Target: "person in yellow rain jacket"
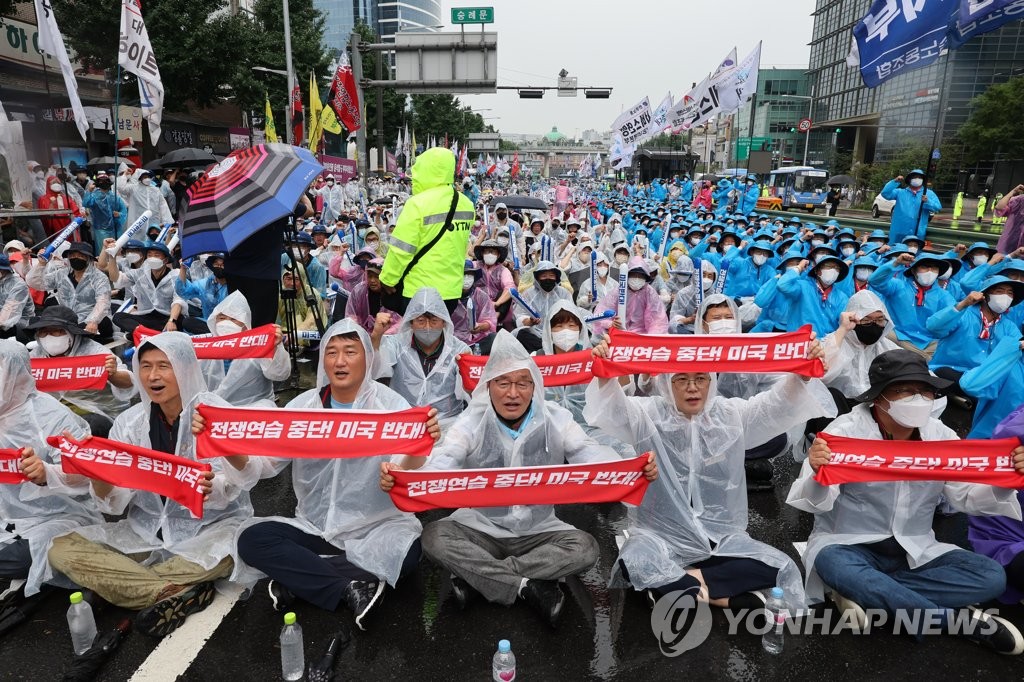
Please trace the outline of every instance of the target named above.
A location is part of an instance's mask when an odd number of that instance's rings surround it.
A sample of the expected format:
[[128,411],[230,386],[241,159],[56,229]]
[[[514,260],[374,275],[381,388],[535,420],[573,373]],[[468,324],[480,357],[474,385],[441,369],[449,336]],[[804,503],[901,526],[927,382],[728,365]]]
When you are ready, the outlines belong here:
[[962,214],[963,206],[964,193],[965,192],[961,191],[957,193],[954,204],[952,216],[953,220],[959,220]]
[[[462,294],[463,270],[471,229],[475,216],[473,203],[454,186],[456,161],[453,152],[442,147],[434,147],[418,156],[412,168],[412,196],[406,201],[390,239],[390,245],[380,277],[389,309],[401,313],[417,290],[424,287],[435,288],[452,310]],[[444,226],[455,196],[456,201],[450,229],[432,244]]]

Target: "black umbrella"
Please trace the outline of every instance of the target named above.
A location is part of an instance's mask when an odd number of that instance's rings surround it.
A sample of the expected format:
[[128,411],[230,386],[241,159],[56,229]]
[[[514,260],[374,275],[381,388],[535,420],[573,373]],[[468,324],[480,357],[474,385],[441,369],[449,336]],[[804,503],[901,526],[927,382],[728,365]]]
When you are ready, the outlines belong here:
[[340,631],[334,635],[328,645],[327,650],[323,658],[316,665],[310,665],[306,679],[309,682],[329,682],[334,679],[334,665],[336,656],[339,650],[347,646],[352,636],[346,631]]
[[152,171],[163,170],[162,159],[157,159],[147,163],[143,165],[142,169]]
[[851,185],[855,184],[855,179],[848,175],[836,175],[828,179],[826,183],[828,185]]
[[111,156],[103,156],[101,157],[95,157],[88,160],[86,167],[90,169],[100,169],[115,168],[122,160]]
[[503,203],[510,209],[522,209],[545,210],[549,207],[546,202],[539,198],[527,196],[508,195],[510,196],[493,196],[490,200],[490,206],[495,206],[499,203]]
[[205,167],[218,162],[218,160],[213,154],[197,148],[182,148],[170,152],[160,159],[161,168]]
[[97,635],[91,647],[83,653],[75,656],[71,666],[62,678],[62,682],[90,682],[96,678],[96,674],[117,648],[131,629],[131,622],[130,618],[125,618],[109,633]]

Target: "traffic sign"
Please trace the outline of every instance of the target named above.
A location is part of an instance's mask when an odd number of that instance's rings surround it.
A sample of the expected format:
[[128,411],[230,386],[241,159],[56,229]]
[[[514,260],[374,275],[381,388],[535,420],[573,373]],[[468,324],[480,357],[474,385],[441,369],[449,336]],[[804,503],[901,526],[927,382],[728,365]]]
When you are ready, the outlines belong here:
[[941,157],[941,153],[939,149],[935,148],[932,152],[931,157],[934,160],[938,161]]
[[470,7],[454,8],[451,9],[451,22],[455,24],[494,23],[494,7]]
[[808,118],[804,118],[799,121],[797,128],[800,133],[805,133],[809,132],[812,126],[812,121]]

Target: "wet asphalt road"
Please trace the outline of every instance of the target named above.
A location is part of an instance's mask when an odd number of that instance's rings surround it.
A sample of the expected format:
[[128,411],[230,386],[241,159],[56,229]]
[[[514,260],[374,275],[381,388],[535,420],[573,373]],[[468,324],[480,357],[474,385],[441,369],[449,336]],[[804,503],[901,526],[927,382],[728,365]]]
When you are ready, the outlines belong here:
[[[566,682],[578,680],[677,680],[682,678],[743,680],[842,679],[872,680],[940,677],[945,680],[1020,679],[1024,659],[997,656],[966,640],[938,636],[919,644],[908,638],[884,633],[787,636],[783,653],[774,657],[762,651],[760,637],[745,633],[728,636],[725,614],[715,609],[711,634],[702,645],[675,658],[663,657],[650,628],[650,610],[640,595],[604,587],[616,554],[615,533],[624,526],[625,510],[619,505],[584,505],[560,507],[560,517],[595,536],[601,548],[600,564],[565,585],[570,596],[558,630],[553,631],[522,603],[509,608],[477,602],[461,613],[449,597],[449,579],[424,560],[416,574],[387,595],[369,619],[369,632],[356,632],[349,612],[328,613],[309,605],[297,604],[298,619],[304,630],[307,661],[318,660],[332,634],[341,629],[351,632],[351,641],[336,660],[337,680],[490,680],[490,661],[499,639],[509,639],[518,661],[518,679]],[[282,615],[273,612],[262,581],[249,599],[237,601],[205,644],[198,642],[183,658],[195,657],[178,679],[190,682],[280,679],[278,637]],[[66,593],[61,591],[37,610],[29,621],[0,640],[0,680],[58,681],[72,659],[65,617]],[[784,505],[785,494],[798,468],[787,454],[775,460],[775,491],[750,494],[750,535],[795,555],[791,542],[805,539],[811,527],[810,517]],[[96,679],[118,681],[129,680],[153,651],[158,642],[132,632]],[[252,492],[257,515],[290,514],[295,506],[287,473],[277,479],[263,482]],[[962,515],[936,519],[940,539],[965,544],[967,523]],[[129,612],[109,605],[96,613],[101,632],[111,628]],[[1024,607],[1002,608],[1001,614],[1024,626]],[[177,677],[170,669],[149,679],[173,680]],[[437,511],[420,517],[426,522],[446,515]]]

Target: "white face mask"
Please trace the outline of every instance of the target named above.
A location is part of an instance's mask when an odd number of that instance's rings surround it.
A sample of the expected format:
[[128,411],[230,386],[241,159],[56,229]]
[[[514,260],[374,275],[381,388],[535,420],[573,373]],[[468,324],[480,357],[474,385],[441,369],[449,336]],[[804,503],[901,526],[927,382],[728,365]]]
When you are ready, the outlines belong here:
[[814,247],[818,247],[824,245],[824,240],[818,239],[812,239],[811,244]]
[[988,306],[992,311],[998,315],[1005,313],[1011,306],[1013,302],[1013,296],[1006,294],[995,294],[988,296],[987,301]]
[[135,252],[131,252],[126,255],[126,259],[128,263],[133,265],[139,263],[142,259],[142,254]]
[[49,188],[52,192],[56,193],[60,193],[64,190],[63,189],[62,185],[58,183],[52,183]]
[[364,243],[364,247],[372,250],[376,250],[379,244],[379,240],[368,240]]
[[795,272],[799,274],[800,270],[799,266],[787,266],[786,269],[787,272]]
[[873,271],[872,268],[862,267],[855,269],[855,276],[858,281],[863,282],[868,281]]
[[43,179],[45,176],[45,172],[43,171],[36,171],[34,174],[35,177],[39,179]]
[[463,282],[463,290],[467,290],[471,288],[475,282],[475,277],[472,275],[465,275]]
[[565,351],[571,351],[579,343],[580,331],[569,329],[565,329],[551,333],[553,345],[560,350]]
[[617,254],[615,257],[616,262],[619,264],[625,264],[628,260],[628,255],[624,254]]
[[490,265],[494,265],[497,261],[497,254],[489,253],[485,253],[483,256],[483,260],[485,264]]
[[912,254],[916,254],[919,252],[919,248],[916,246],[908,246],[908,252]]
[[942,274],[937,278],[941,281],[948,281],[952,276],[953,272],[953,268],[951,267]]
[[915,275],[915,279],[919,286],[924,287],[929,287],[934,284],[938,276],[937,272],[920,272]]
[[703,289],[706,291],[712,287],[714,283],[714,279],[707,277],[702,277]]
[[51,335],[38,339],[40,345],[49,356],[57,356],[62,355],[68,351],[71,347],[72,339],[69,334],[65,334],[57,336]]
[[755,265],[760,266],[765,264],[767,260],[767,256],[759,253],[752,256],[752,260]]
[[216,323],[215,328],[216,334],[219,336],[227,336],[239,333],[244,329],[233,321],[227,320],[221,320]]
[[934,401],[918,395],[894,401],[890,401],[887,411],[889,415],[896,423],[908,428],[920,428],[926,425],[931,417]]
[[839,274],[838,270],[832,269],[823,270],[819,271],[818,278],[821,284],[826,287],[831,286],[837,279]]
[[606,265],[600,265],[596,268],[598,276],[603,278],[607,276],[610,268]]
[[639,277],[629,277],[627,283],[630,290],[634,291],[638,291],[644,287],[647,283],[646,279]]
[[735,244],[729,243],[722,245],[722,253],[727,253],[733,249]]
[[843,255],[848,257],[853,255],[856,251],[857,250],[853,247],[842,247],[844,248],[840,251]]
[[144,267],[148,270],[153,271],[157,271],[164,267],[164,261],[162,258],[154,257],[150,257],[145,259]]
[[718,320],[714,320],[707,323],[708,333],[710,335],[734,334],[739,333],[735,319],[722,319]]
[[914,178],[910,180],[910,186],[914,188],[919,188],[923,186],[923,178]]
[[972,262],[974,266],[980,266],[986,264],[989,260],[987,256],[982,254],[972,256]]
[[439,340],[443,332],[441,329],[426,329],[422,330],[414,330],[413,334],[416,340],[421,344],[428,346],[432,345]]
[[496,241],[499,246],[507,246],[509,242],[509,238],[507,237],[498,237]]
[[689,238],[689,243],[693,246],[695,246],[699,244],[701,240],[701,238],[696,236]]

